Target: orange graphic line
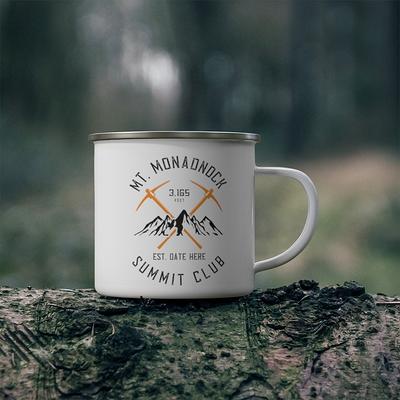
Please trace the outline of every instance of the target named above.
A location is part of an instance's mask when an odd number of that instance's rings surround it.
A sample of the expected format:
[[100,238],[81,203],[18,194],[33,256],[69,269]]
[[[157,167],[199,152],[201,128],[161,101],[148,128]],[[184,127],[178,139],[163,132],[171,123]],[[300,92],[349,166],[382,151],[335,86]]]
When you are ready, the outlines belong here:
[[207,199],[211,198],[217,205],[220,209],[222,212],[222,208],[220,204],[216,198],[213,193],[214,192],[212,188],[211,189],[207,189],[203,186],[196,182],[192,180],[190,181],[204,191],[204,193],[205,193],[203,197],[195,207],[190,211],[190,215],[194,214]]
[[[171,232],[157,247],[160,250],[169,240],[176,232],[176,228],[174,228]],[[183,229],[184,232],[193,242],[199,249],[202,249],[202,247],[200,243],[196,240],[186,228]]]
[[170,218],[174,218],[172,214],[164,205],[152,192],[147,189],[146,190],[146,191],[151,199],[165,212],[169,215]]
[[192,180],[191,181],[191,182],[200,188],[205,192],[206,192],[210,191],[205,187],[198,183]]
[[207,193],[194,208],[190,211],[190,215],[193,215],[203,204],[210,196],[210,193]]
[[[141,206],[148,198],[152,198],[152,197],[157,190],[166,184],[169,183],[169,180],[158,185],[151,189],[145,189],[146,193],[146,195],[137,206],[136,211],[138,211],[138,210]],[[166,213],[169,214],[169,212]]]
[[176,229],[173,229],[168,237],[167,237],[156,247],[160,250],[171,237],[176,233]]
[[[149,198],[155,202],[162,210],[168,214],[170,218],[174,218],[173,214],[169,211],[167,207],[156,197],[155,192],[160,188],[169,182],[169,180],[162,183],[151,189],[145,189],[146,195],[139,204],[136,209],[136,212],[144,202],[145,200]],[[200,250],[202,248],[201,244],[191,235],[189,231],[185,228],[183,231],[192,241]],[[176,229],[174,229],[167,238],[165,238],[156,248],[161,249],[170,238],[176,233]],[[211,189],[204,197],[197,206],[196,209],[200,207],[209,196],[213,197],[212,194],[213,190]]]
[[194,242],[199,249],[203,248],[202,247],[200,243],[196,240],[186,228],[183,229],[183,230],[188,237]]

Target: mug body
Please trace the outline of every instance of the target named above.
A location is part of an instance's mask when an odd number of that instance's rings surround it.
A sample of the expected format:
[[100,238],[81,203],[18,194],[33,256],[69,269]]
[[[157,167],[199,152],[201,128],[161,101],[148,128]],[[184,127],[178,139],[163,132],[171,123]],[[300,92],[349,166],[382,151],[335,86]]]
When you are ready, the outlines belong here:
[[176,138],[137,138],[98,140],[94,137],[95,167],[95,288],[100,294],[117,297],[183,298],[216,298],[240,296],[250,293],[254,288],[254,140],[220,140],[212,138]]

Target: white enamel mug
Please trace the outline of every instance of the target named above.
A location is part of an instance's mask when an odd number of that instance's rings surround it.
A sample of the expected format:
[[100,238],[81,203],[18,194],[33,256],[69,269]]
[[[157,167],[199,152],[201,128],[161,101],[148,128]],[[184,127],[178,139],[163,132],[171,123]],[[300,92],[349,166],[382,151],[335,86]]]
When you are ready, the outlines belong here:
[[[300,253],[311,239],[316,221],[318,204],[316,190],[309,177],[300,171],[288,168],[255,166],[255,144],[261,139],[258,134],[221,132],[154,132],[112,132],[91,134],[88,139],[94,142],[95,218],[95,289],[102,295],[133,298],[143,297],[169,299],[234,297],[249,294],[254,288],[255,273],[277,267],[288,262]],[[272,258],[255,262],[254,191],[255,174],[280,175],[295,179],[304,187],[308,200],[308,210],[304,230],[290,248]]]

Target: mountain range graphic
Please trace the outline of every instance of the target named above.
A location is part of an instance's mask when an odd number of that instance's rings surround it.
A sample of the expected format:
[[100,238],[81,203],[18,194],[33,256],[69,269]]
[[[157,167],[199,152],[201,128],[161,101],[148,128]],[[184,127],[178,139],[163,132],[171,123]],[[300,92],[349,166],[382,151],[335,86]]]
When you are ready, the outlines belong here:
[[186,210],[182,210],[180,214],[174,220],[167,215],[163,218],[158,216],[144,226],[143,229],[136,233],[135,236],[139,235],[158,236],[168,236],[172,229],[176,228],[178,236],[182,235],[183,228],[189,227],[195,234],[205,236],[212,236],[210,235],[218,236],[223,234],[216,226],[211,219],[205,216],[201,221],[197,219],[195,215],[191,216],[188,214]]

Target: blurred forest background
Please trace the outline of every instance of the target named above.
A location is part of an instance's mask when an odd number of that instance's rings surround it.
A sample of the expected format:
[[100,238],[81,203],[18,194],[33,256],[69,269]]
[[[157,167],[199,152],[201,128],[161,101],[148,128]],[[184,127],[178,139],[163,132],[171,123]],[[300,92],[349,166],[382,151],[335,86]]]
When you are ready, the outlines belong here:
[[[400,71],[400,1],[301,1],[236,0],[216,1],[162,0],[114,0],[20,1],[0,0],[0,94],[0,285],[50,287],[93,287],[93,220],[92,145],[87,142],[88,132],[109,130],[230,130],[262,133],[263,141],[257,147],[257,164],[298,167],[309,174],[316,183],[320,194],[320,218],[314,239],[304,253],[284,267],[257,275],[257,287],[272,287],[303,278],[313,278],[325,285],[355,279],[366,285],[370,292],[400,293],[400,170],[399,147]],[[304,221],[306,198],[300,186],[288,180],[271,177],[256,179],[257,258],[271,256],[284,249],[298,236]]]

